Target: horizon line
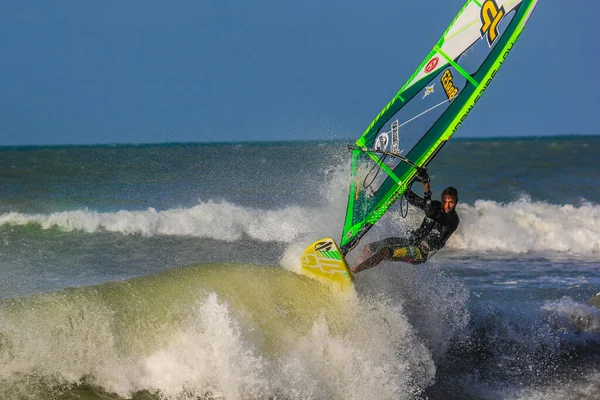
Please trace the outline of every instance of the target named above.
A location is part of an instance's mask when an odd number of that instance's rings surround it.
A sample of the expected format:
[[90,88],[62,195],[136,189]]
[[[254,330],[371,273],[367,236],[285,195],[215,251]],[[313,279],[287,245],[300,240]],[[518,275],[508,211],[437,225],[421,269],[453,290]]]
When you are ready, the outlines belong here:
[[[98,143],[80,144],[28,144],[0,145],[0,149],[46,148],[75,148],[98,147],[142,147],[165,146],[178,146],[229,145],[258,145],[267,143],[277,145],[311,143],[354,143],[349,139],[332,139],[294,139],[288,140],[284,139],[272,140],[225,141],[195,141],[149,142]],[[600,134],[579,134],[574,133],[570,134],[538,135],[493,136],[487,137],[476,136],[458,137],[451,138],[451,141],[487,141],[510,140],[560,139],[570,139],[579,138],[600,137]]]

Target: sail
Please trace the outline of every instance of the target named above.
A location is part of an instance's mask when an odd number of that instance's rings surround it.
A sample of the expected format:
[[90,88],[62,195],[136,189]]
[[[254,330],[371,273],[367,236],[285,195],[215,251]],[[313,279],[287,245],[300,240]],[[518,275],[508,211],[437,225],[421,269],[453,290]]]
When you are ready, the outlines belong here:
[[426,166],[460,126],[498,71],[519,36],[536,5],[537,0],[469,0],[455,18],[442,37],[413,75],[373,121],[351,148],[352,154],[350,189],[346,217],[340,244],[342,253],[346,254],[408,188],[416,176],[417,168]]

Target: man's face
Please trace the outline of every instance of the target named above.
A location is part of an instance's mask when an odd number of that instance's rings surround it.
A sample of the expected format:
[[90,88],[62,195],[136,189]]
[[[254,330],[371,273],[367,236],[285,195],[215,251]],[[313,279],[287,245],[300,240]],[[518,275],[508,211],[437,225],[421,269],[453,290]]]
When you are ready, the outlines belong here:
[[446,213],[450,212],[454,209],[456,205],[456,201],[453,197],[448,195],[444,195],[442,198],[442,210]]

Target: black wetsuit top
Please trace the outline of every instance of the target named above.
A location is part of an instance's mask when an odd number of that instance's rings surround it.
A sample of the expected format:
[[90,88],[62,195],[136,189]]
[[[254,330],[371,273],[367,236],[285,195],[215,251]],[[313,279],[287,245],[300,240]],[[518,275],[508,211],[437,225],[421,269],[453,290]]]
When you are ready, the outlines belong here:
[[431,200],[431,192],[425,194],[423,199],[409,189],[406,193],[407,199],[411,205],[418,207],[425,212],[425,217],[420,227],[411,233],[410,240],[413,244],[418,246],[420,250],[426,254],[439,250],[445,245],[447,240],[457,228],[459,224],[459,215],[453,210],[448,213],[444,212],[440,201],[435,200]]

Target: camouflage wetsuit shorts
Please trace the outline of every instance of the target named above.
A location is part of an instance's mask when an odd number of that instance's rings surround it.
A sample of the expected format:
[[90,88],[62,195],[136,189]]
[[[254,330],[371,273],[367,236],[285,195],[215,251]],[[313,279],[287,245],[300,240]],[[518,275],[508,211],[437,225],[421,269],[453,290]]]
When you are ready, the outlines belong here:
[[391,253],[387,260],[400,261],[413,264],[419,264],[425,262],[431,253],[432,253],[429,244],[425,241],[415,242],[409,239],[396,237],[392,237],[368,244],[370,254],[374,254],[385,248],[389,249]]

